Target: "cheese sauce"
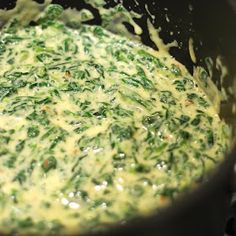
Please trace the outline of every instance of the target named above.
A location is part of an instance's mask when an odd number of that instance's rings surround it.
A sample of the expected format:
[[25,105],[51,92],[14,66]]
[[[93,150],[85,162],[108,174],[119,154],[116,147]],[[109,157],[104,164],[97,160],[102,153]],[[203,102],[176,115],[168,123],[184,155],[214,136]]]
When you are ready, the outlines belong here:
[[220,119],[211,102],[186,69],[165,51],[157,52],[141,44],[110,32],[99,26],[89,26],[81,25],[75,29],[69,28],[55,19],[63,12],[59,5],[50,5],[38,21],[39,25],[20,28],[16,20],[12,20],[10,24],[2,30],[0,45],[0,186],[0,231],[4,233],[17,232],[23,234],[63,235],[100,229],[108,224],[122,222],[139,215],[151,214],[155,210],[167,204],[191,185],[203,180],[207,172],[221,160],[228,149],[228,127]]

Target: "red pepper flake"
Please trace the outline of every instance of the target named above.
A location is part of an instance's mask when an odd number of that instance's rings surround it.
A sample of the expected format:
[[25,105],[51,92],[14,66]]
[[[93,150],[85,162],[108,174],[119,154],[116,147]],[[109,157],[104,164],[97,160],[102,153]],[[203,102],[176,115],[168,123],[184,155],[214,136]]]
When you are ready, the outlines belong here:
[[187,107],[194,104],[194,102],[190,100],[186,100],[185,105]]
[[160,202],[163,206],[164,205],[168,202],[168,198],[165,196],[160,196]]
[[44,168],[48,168],[49,161],[47,160],[49,159],[46,159],[43,164]]

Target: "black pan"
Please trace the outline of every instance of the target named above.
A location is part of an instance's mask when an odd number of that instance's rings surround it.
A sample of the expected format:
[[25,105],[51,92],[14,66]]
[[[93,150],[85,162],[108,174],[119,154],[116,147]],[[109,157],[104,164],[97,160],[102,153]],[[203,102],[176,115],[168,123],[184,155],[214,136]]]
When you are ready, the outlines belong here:
[[[136,0],[140,3],[139,7],[135,7],[135,1],[131,0],[123,0],[124,4],[127,9],[134,10],[144,14],[142,18],[138,22],[142,27],[144,31],[142,38],[144,43],[152,47],[155,47],[148,36],[146,22],[148,15],[145,9],[144,4],[148,5],[151,12],[156,15],[155,26],[162,28],[161,35],[165,42],[170,42],[175,39],[180,42],[181,48],[171,49],[171,53],[191,71],[193,68],[193,63],[190,58],[188,48],[188,41],[190,36],[194,39],[198,61],[197,64],[206,67],[205,58],[209,56],[214,59],[219,54],[223,55],[226,64],[229,70],[229,74],[227,79],[222,86],[226,88],[232,85],[236,77],[236,0],[180,0],[176,1],[166,0]],[[217,168],[206,183],[202,184],[199,188],[179,199],[172,205],[165,209],[147,218],[139,218],[131,221],[124,225],[116,225],[108,230],[108,232],[100,232],[99,235],[114,236],[118,235],[137,236],[141,235],[152,236],[223,236],[227,218],[230,213],[233,218],[234,211],[230,207],[230,203],[233,191],[236,189],[236,180],[234,184],[234,164],[236,161],[236,146],[226,158],[224,162]],[[222,103],[220,115],[231,125],[236,129],[236,116],[231,113],[232,104],[236,104],[236,99],[232,95],[227,102]],[[75,7],[79,9],[86,7],[92,10],[96,18],[89,24],[99,24],[100,21],[98,12],[87,5],[81,0],[56,0],[52,3],[58,3],[66,7]],[[10,8],[14,7],[14,1],[6,0],[0,0],[0,8]],[[218,87],[220,88],[219,72],[215,68],[213,78]],[[232,235],[236,235],[236,229],[230,229],[230,223],[232,227],[233,219],[232,217],[227,228],[228,233]],[[109,0],[106,7],[111,7],[115,5],[117,1]],[[166,20],[166,12],[170,19],[169,24]],[[131,30],[130,25],[125,25]],[[174,34],[170,35],[171,30]]]

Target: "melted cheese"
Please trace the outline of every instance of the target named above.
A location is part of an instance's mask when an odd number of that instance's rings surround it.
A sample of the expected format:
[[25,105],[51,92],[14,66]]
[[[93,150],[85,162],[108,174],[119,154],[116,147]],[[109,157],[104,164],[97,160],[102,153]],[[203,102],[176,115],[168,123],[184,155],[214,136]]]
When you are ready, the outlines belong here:
[[[141,44],[113,34],[99,26],[81,26],[75,30],[68,28],[61,22],[55,21],[52,23],[22,28],[12,32],[6,30],[2,32],[1,39],[5,48],[0,57],[0,166],[1,170],[0,183],[0,231],[5,233],[15,231],[22,234],[37,233],[64,235],[73,233],[99,229],[107,224],[120,222],[139,215],[149,214],[168,203],[194,183],[205,178],[206,173],[222,159],[228,147],[228,138],[227,127],[219,117],[207,96],[184,67],[167,53],[168,46],[157,52]],[[163,46],[163,42],[154,40],[158,44]],[[136,33],[141,34],[138,27]]]

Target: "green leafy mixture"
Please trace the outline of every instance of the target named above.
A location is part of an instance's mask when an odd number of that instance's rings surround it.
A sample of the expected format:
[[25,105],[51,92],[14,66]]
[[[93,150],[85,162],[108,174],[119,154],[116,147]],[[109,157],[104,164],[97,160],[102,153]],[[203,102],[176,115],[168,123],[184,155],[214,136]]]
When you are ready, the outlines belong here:
[[19,28],[17,20],[12,20],[10,24],[2,30],[0,37],[0,212],[0,232],[18,232],[23,234],[36,233],[63,235],[75,232],[84,232],[92,229],[97,230],[108,224],[124,221],[139,215],[148,214],[157,208],[166,204],[191,185],[204,179],[207,171],[221,161],[228,148],[228,128],[220,119],[212,107],[210,102],[184,67],[168,55],[161,54],[143,45],[111,33],[99,26],[89,26],[81,25],[76,29],[70,29],[57,19],[64,9],[58,5],[50,5],[39,20],[37,25]]

